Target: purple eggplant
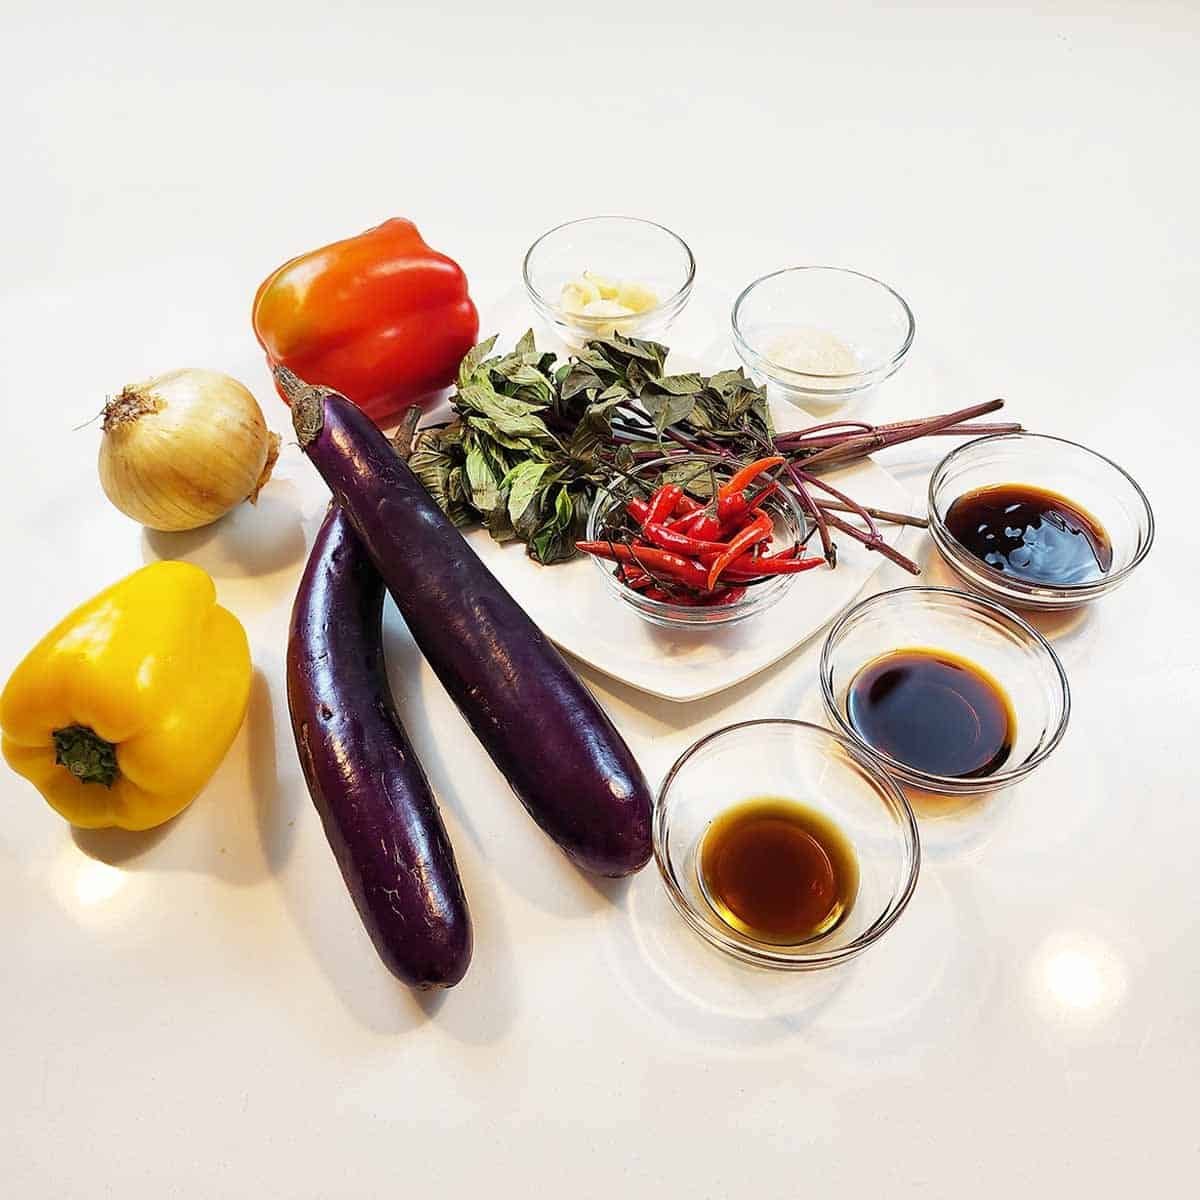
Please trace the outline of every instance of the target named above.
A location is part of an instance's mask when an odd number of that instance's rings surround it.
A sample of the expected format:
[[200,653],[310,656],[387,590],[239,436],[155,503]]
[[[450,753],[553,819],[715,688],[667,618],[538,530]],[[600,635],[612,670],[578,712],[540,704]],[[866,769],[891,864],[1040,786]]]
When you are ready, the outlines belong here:
[[580,868],[605,876],[622,876],[642,868],[651,854],[651,793],[640,768],[607,715],[553,646],[476,555],[372,421],[346,398],[326,388],[308,387],[282,367],[276,374],[291,403],[299,442],[330,487],[388,587],[422,653],[534,820]]
[[287,658],[287,691],[294,736],[308,788],[361,919],[386,967],[403,982],[418,989],[454,986],[466,973],[472,950],[471,921],[452,850],[427,779],[395,711],[384,664],[382,644],[383,583],[341,510],[331,505],[314,545],[293,607]]

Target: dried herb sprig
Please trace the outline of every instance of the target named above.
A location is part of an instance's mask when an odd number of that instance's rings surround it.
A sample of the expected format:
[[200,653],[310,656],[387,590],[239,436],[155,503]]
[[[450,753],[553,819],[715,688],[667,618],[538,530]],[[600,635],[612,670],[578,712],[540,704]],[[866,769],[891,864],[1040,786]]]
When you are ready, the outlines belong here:
[[[921,520],[864,507],[818,475],[887,447],[931,435],[967,436],[1020,429],[1020,425],[971,423],[1003,405],[999,399],[934,417],[875,426],[856,421],[832,421],[776,435],[763,389],[737,368],[706,376],[696,373],[665,374],[667,346],[618,334],[591,341],[564,363],[537,349],[532,332],[527,332],[509,354],[492,355],[495,337],[473,348],[460,365],[451,423],[418,430],[412,441],[411,464],[441,507],[459,525],[482,522],[497,540],[520,539],[533,559],[546,564],[572,557],[597,491],[650,457],[701,454],[748,460],[769,449],[785,456],[787,484],[814,523],[827,562],[836,564],[835,529],[917,574],[919,567],[884,542],[876,522],[901,518],[901,524],[918,524]],[[837,513],[859,518],[862,529]]]

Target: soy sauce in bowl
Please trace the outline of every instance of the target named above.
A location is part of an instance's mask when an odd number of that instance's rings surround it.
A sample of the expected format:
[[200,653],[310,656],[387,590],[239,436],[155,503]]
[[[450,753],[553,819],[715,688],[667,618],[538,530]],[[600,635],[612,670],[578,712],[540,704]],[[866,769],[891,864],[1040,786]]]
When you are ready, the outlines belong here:
[[884,654],[860,668],[847,690],[846,713],[851,726],[869,745],[905,765],[930,775],[961,779],[981,778],[996,772],[1009,757],[1016,739],[1016,719],[1011,701],[999,683],[977,665],[949,651],[927,648],[906,648]]
[[732,928],[762,943],[792,947],[827,935],[847,918],[859,890],[858,860],[848,839],[827,816],[805,805],[777,797],[759,797],[736,805],[711,820],[698,849],[697,864],[701,892],[718,917]]
[[964,493],[952,502],[943,518],[946,529],[964,548],[993,569],[1024,582],[1047,586],[1067,587],[1094,582],[1108,573],[1113,563],[1113,544],[1100,522],[1080,506],[1056,492],[1035,486],[1015,483],[986,486]]

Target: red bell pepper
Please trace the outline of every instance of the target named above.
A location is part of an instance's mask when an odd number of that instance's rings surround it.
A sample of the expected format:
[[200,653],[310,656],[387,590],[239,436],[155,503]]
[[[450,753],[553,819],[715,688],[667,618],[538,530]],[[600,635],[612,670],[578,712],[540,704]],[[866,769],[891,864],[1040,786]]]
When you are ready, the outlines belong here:
[[394,218],[361,234],[299,256],[282,265],[260,285],[253,304],[253,329],[271,364],[286,366],[307,383],[329,386],[345,394],[377,422],[383,423],[410,403],[453,382],[459,363],[477,339],[479,323],[463,271],[454,261],[429,247],[411,221]]

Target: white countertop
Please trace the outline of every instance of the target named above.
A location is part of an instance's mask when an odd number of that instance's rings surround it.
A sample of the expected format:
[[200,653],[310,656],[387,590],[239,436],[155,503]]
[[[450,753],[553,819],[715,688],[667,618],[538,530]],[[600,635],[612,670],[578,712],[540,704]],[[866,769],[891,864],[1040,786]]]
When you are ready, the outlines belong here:
[[[391,1189],[428,1195],[737,1198],[1190,1194],[1200,1166],[1193,1097],[1200,1064],[1200,816],[1193,759],[1200,699],[1196,534],[1200,19],[1196,4],[1047,3],[1027,13],[962,6],[650,3],[629,7],[344,4],[42,5],[8,0],[0,14],[6,246],[0,316],[5,514],[0,677],[60,613],[149,558],[180,555],[206,566],[248,629],[258,670],[247,724],[213,784],[177,823],[140,839],[72,833],[16,775],[0,773],[0,917],[7,960],[0,1009],[0,1190],[10,1197],[376,1197]],[[282,258],[400,214],[465,266],[484,314],[514,286],[525,245],[558,220],[608,210],[654,217],[689,238],[708,294],[725,303],[739,285],[777,265],[817,261],[862,268],[898,286],[918,315],[917,348],[881,403],[898,418],[1004,395],[1015,418],[1110,453],[1144,483],[1160,519],[1157,548],[1126,587],[1081,617],[1045,624],[1071,675],[1075,706],[1065,743],[1017,791],[921,819],[926,861],[912,906],[879,946],[840,971],[783,980],[736,970],[681,928],[650,867],[623,890],[593,887],[533,827],[405,637],[393,628],[388,648],[401,710],[442,802],[476,923],[476,956],[465,982],[445,996],[415,1000],[382,969],[360,928],[304,788],[291,743],[281,677],[286,615],[324,494],[293,444],[258,509],[195,536],[146,535],[104,503],[94,472],[97,429],[74,430],[125,382],[186,364],[225,369],[253,386],[277,430],[287,427],[247,321],[254,287]],[[587,675],[656,782],[687,743],[733,718],[813,713],[818,642],[721,697],[675,706]],[[886,459],[916,495],[941,446],[909,448]],[[889,566],[875,586],[905,581]]]

